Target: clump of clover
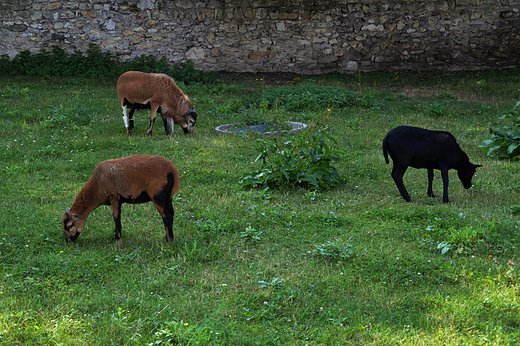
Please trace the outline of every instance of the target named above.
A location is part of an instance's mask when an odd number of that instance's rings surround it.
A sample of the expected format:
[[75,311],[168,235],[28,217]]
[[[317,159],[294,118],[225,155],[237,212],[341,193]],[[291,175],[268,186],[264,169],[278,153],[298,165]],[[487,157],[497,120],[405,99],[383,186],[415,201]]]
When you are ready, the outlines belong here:
[[331,260],[342,260],[351,258],[353,255],[352,249],[352,245],[348,242],[337,239],[330,239],[326,242],[318,245],[314,245],[314,249],[310,252],[314,255],[324,257]]
[[334,130],[326,127],[315,131],[305,130],[298,134],[290,134],[282,132],[278,135],[257,139],[256,148],[260,153],[253,163],[261,162],[260,169],[242,175],[239,181],[240,187],[254,187],[274,185],[281,186],[299,186],[316,189],[335,187],[346,179],[339,173],[333,163],[340,161],[337,154],[340,150],[333,147],[337,142],[334,136]]

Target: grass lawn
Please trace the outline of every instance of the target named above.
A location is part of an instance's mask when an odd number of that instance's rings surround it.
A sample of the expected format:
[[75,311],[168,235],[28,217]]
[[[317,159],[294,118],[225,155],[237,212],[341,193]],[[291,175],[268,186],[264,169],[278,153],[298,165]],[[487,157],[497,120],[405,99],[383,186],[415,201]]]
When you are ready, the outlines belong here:
[[[520,290],[518,286],[520,186],[520,162],[490,158],[478,146],[489,137],[489,128],[503,127],[505,120],[499,120],[520,98],[520,70],[448,74],[384,73],[316,76],[215,74],[210,84],[180,84],[199,114],[194,134],[186,136],[178,125],[173,135],[166,136],[160,118],[155,123],[153,136],[146,136],[150,113],[146,109],[136,113],[134,135],[127,137],[115,88],[117,79],[6,77],[0,83],[0,345],[515,345],[520,343]],[[166,243],[162,219],[152,204],[122,205],[122,241],[113,242],[114,223],[110,206],[101,206],[89,216],[85,229],[74,244],[64,242],[60,219],[99,162],[135,154],[160,154],[175,163],[181,173],[181,187],[174,200],[174,243]],[[239,183],[242,175],[260,169],[257,135],[217,135],[214,127],[235,122],[248,125],[279,120],[305,122],[310,127],[299,136],[309,136],[326,127],[335,129],[330,147],[339,160],[332,162],[344,179],[337,187],[317,190],[303,185],[274,185],[243,189]],[[413,201],[407,204],[398,193],[382,154],[382,139],[388,131],[402,124],[452,132],[472,163],[480,164],[471,189],[465,191],[454,170],[450,171],[449,205],[442,204],[442,197],[427,198],[427,171],[410,168],[403,179]],[[436,171],[433,189],[436,195],[443,196],[440,172]],[[325,100],[335,100],[334,107]]]

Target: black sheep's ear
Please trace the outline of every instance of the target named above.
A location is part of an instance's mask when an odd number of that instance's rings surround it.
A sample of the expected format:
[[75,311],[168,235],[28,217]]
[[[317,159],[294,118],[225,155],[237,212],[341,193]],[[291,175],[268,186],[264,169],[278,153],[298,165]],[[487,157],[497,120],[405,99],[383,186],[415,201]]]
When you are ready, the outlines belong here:
[[474,164],[473,167],[476,168],[484,166],[479,164]]

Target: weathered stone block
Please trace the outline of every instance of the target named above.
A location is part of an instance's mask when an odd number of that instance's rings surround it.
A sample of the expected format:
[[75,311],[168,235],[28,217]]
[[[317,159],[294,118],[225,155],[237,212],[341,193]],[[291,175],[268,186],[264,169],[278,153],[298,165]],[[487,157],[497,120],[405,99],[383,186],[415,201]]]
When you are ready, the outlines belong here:
[[46,9],[49,11],[54,11],[62,8],[62,4],[60,3],[50,3],[48,4]]
[[189,60],[195,60],[202,59],[206,56],[205,55],[204,49],[203,49],[199,47],[193,47],[186,52],[186,58]]
[[82,14],[82,15],[86,17],[95,18],[97,17],[97,13],[94,12],[84,11],[80,13]]
[[276,23],[276,29],[279,31],[284,31],[286,30],[285,23],[283,22],[280,22]]
[[158,23],[158,21],[153,20],[149,20],[145,22],[145,27],[148,28],[154,28]]

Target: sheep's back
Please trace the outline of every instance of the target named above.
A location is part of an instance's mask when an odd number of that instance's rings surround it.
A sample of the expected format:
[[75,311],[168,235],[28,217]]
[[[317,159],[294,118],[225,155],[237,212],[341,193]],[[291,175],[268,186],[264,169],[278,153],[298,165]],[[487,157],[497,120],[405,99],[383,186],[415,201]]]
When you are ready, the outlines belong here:
[[97,180],[97,184],[108,198],[115,193],[129,199],[135,199],[145,191],[150,197],[156,194],[169,184],[169,179],[173,179],[173,186],[171,190],[171,198],[177,192],[180,186],[180,180],[179,171],[172,162],[165,158],[160,156],[144,155],[134,155],[128,157],[105,161],[99,164],[94,171],[92,178]]

